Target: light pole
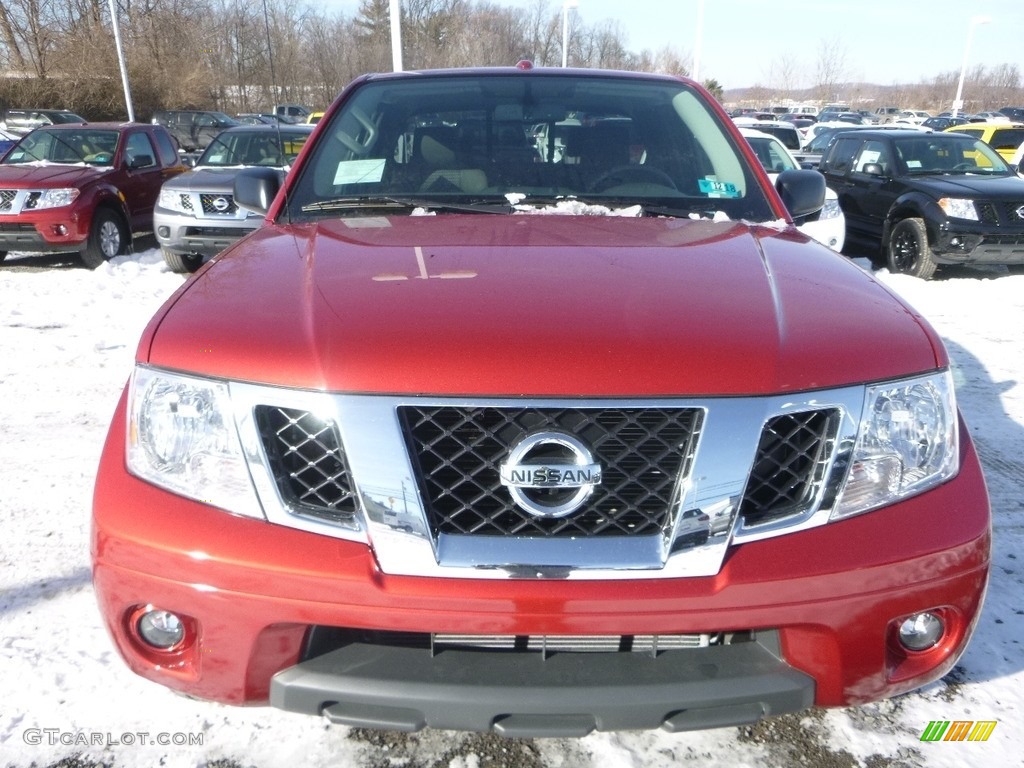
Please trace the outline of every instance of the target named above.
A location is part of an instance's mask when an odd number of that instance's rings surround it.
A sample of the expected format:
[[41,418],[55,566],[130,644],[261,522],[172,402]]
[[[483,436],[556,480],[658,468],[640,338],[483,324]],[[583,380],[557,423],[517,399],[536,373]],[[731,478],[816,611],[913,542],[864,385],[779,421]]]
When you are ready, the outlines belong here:
[[119,24],[114,0],[109,0],[109,5],[119,64],[129,122],[134,122],[135,120],[133,105],[124,54],[120,36]]
[[977,25],[990,23],[992,21],[991,17],[985,16],[973,16],[970,21],[960,74],[955,98],[952,107],[952,113],[953,117],[957,117],[959,112],[963,106],[962,94],[966,71],[969,53],[972,41],[974,29]]
[[389,11],[391,38],[393,66],[393,71],[400,72],[403,70],[403,65],[401,47],[400,8],[399,0],[390,0],[389,7]]
[[568,13],[570,9],[577,9],[579,6],[579,0],[564,0],[562,11],[562,68],[566,68],[568,61]]

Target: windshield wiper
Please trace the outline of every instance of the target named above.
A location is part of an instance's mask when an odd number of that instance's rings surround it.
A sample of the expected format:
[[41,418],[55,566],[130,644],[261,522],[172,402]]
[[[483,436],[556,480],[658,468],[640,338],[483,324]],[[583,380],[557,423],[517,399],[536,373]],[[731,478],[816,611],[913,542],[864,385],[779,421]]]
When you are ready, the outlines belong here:
[[497,204],[486,202],[452,202],[435,200],[389,196],[366,197],[358,196],[350,196],[309,203],[302,206],[300,210],[305,213],[351,210],[380,209],[413,210],[420,208],[431,211],[451,211],[477,213],[488,213],[507,214],[513,209],[507,204]]

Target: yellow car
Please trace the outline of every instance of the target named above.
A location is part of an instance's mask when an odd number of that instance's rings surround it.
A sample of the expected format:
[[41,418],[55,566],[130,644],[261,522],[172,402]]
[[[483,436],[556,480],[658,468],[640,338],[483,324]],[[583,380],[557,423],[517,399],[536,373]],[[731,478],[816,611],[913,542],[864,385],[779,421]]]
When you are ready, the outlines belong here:
[[999,153],[1001,157],[1009,163],[1013,161],[1014,154],[1024,141],[1024,123],[994,122],[987,122],[983,123],[969,123],[944,129],[948,132],[965,133],[981,140],[988,144]]
[[316,111],[309,114],[306,121],[307,124],[317,124],[324,115],[324,111]]

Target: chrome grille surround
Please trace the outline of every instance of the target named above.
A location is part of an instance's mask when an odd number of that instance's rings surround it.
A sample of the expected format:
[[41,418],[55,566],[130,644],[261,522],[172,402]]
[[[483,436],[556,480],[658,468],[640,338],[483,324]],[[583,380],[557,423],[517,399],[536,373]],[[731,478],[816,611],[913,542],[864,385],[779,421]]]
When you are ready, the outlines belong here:
[[[230,383],[237,427],[257,494],[269,522],[370,545],[382,571],[389,574],[459,578],[638,579],[716,575],[731,545],[792,533],[828,523],[836,488],[845,476],[864,402],[864,386],[781,396],[716,398],[573,400],[566,399],[454,398],[333,394]],[[417,459],[409,449],[401,414],[403,408],[476,410],[483,409],[586,411],[590,409],[683,411],[700,413],[699,427],[687,458],[679,463],[667,522],[644,534],[591,536],[477,535],[440,531],[431,521],[428,498],[417,477]],[[315,500],[311,509],[292,498],[260,434],[258,408],[271,405],[281,410],[312,413],[337,430],[353,509],[352,514],[324,514]],[[791,454],[804,469],[799,484],[782,483],[769,494],[785,502],[767,516],[754,514],[773,473],[764,471],[765,451],[777,453],[774,463]],[[709,519],[704,535],[694,537],[693,518]],[[774,434],[793,429],[798,439],[763,436],[766,424]]]

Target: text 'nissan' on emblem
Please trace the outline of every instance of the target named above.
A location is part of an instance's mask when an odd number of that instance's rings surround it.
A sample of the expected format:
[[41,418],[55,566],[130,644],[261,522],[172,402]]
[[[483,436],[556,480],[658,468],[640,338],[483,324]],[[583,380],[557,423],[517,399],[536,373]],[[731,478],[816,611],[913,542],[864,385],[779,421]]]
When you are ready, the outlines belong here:
[[230,202],[226,197],[222,196],[217,196],[212,202],[213,208],[219,212],[224,212],[228,210],[230,206]]
[[526,512],[537,517],[558,518],[567,516],[579,509],[601,481],[602,469],[586,446],[573,436],[560,432],[547,431],[530,434],[514,445],[506,462],[500,465],[500,483],[507,487],[514,502]]
[[1024,219],[1024,206],[1020,206],[1015,211],[1018,218]]

